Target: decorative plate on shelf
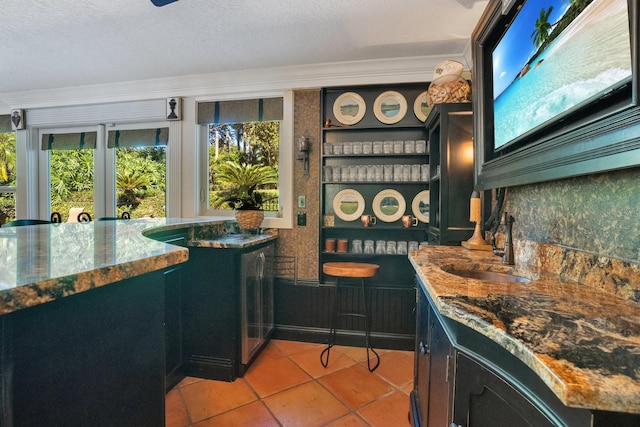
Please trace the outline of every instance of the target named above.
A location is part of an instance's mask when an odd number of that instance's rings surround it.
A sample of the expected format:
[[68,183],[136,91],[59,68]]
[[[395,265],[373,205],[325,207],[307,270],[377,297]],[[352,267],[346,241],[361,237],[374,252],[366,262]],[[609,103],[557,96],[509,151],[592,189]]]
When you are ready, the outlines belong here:
[[333,113],[337,120],[342,124],[351,125],[358,123],[364,117],[366,110],[366,105],[364,100],[361,96],[354,92],[347,92],[338,96],[333,106]]
[[414,216],[424,223],[429,223],[429,213],[430,205],[429,194],[429,190],[424,190],[417,194],[414,198],[412,202],[412,209]]
[[414,102],[414,107],[413,105],[414,113],[421,122],[425,121],[431,109],[427,102],[427,90],[418,95]]
[[374,102],[373,110],[376,117],[380,122],[387,124],[394,124],[403,119],[407,111],[407,102],[403,95],[395,91],[386,91],[379,95]]
[[360,193],[353,189],[344,189],[336,194],[333,200],[333,209],[336,215],[341,219],[345,221],[353,221],[359,219],[365,208],[365,203],[364,199]]
[[395,190],[391,189],[386,189],[379,192],[374,198],[372,208],[377,218],[385,222],[393,222],[398,220],[405,214],[406,202],[402,194]]

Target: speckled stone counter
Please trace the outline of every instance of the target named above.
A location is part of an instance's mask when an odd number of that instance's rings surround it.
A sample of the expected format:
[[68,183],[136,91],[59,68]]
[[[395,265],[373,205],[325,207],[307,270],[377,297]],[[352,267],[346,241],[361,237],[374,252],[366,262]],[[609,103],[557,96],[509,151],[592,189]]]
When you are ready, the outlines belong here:
[[[526,265],[503,266],[500,258],[488,252],[469,251],[460,247],[429,246],[413,253],[409,257],[425,288],[441,314],[482,334],[497,343],[522,361],[537,374],[565,405],[573,407],[633,413],[640,413],[640,306],[637,302],[621,299],[600,289],[561,278],[540,268]],[[470,270],[486,270],[515,274],[532,280],[525,283],[499,283],[461,277],[447,272],[455,269]]]
[[183,219],[155,218],[151,219],[108,221],[98,221],[87,223],[69,223],[0,228],[0,315],[44,303],[99,287],[187,261],[188,249],[170,245],[150,239],[144,235],[154,232],[188,228],[202,228],[225,231],[235,223],[227,219],[216,218]]
[[187,246],[192,247],[206,247],[222,249],[241,249],[253,247],[276,239],[277,235],[265,234],[227,234],[208,238],[204,237],[196,238],[187,241]]

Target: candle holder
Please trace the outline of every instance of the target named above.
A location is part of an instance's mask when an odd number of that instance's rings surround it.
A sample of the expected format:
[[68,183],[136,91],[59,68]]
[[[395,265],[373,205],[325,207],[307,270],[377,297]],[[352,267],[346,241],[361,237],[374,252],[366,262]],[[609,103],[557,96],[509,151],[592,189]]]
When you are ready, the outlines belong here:
[[471,196],[470,201],[470,221],[475,223],[475,227],[473,236],[469,240],[461,242],[461,245],[465,248],[471,250],[478,250],[491,251],[493,247],[487,243],[482,236],[481,229],[481,223],[482,219],[481,210],[481,200],[479,191],[474,191]]

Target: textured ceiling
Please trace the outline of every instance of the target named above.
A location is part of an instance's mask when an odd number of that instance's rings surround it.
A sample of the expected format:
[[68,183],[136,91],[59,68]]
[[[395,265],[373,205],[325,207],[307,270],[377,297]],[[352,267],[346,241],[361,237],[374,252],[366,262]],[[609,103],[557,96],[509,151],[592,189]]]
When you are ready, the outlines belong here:
[[298,65],[419,56],[459,55],[466,48],[470,34],[488,1],[468,0],[181,0],[159,8],[147,0],[3,0],[0,21],[2,56],[0,63],[0,93],[139,80],[195,74]]

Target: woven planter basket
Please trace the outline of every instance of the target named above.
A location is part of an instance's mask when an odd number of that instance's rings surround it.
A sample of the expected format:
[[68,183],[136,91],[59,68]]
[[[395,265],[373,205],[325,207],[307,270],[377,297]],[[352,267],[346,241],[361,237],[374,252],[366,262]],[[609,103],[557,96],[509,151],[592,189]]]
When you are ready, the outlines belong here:
[[261,210],[238,210],[235,214],[236,219],[238,226],[242,229],[256,229],[260,227],[264,218],[264,212]]

